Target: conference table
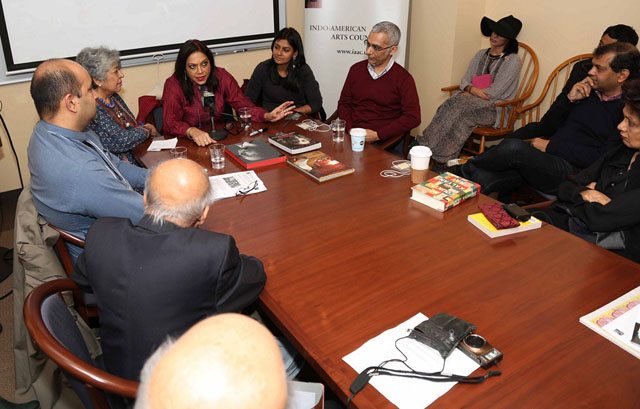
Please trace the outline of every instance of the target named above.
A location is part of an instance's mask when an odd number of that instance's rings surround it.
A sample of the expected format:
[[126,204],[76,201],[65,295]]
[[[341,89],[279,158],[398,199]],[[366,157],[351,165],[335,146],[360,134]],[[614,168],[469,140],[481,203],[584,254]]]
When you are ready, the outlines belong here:
[[[398,157],[368,144],[363,152],[352,152],[348,135],[343,143],[333,143],[329,132],[306,132],[288,120],[277,124],[268,124],[268,133],[297,131],[322,140],[322,151],[355,168],[355,173],[322,183],[316,182],[284,163],[255,170],[267,188],[266,192],[216,201],[203,228],[233,235],[241,252],[261,258],[269,279],[259,299],[263,312],[268,316],[344,403],[349,395],[349,386],[358,374],[341,359],[368,340],[421,312],[429,317],[443,311],[475,324],[478,332],[505,355],[499,367],[503,374],[478,385],[457,384],[429,408],[541,408],[564,407],[599,408],[640,408],[639,360],[578,322],[579,318],[640,285],[640,265],[546,224],[539,229],[492,240],[466,220],[468,214],[478,212],[478,204],[494,200],[481,194],[441,214],[410,199],[410,177],[384,178],[379,175]],[[188,156],[207,168],[211,175],[245,170],[228,158],[224,170],[212,170],[208,151],[181,137],[179,145],[188,146]],[[365,408],[395,407],[370,384],[352,400],[352,407]],[[146,152],[146,143],[135,152],[146,167],[170,158],[169,152]],[[227,144],[252,139],[246,132],[223,140]],[[265,133],[255,137],[266,139]]]

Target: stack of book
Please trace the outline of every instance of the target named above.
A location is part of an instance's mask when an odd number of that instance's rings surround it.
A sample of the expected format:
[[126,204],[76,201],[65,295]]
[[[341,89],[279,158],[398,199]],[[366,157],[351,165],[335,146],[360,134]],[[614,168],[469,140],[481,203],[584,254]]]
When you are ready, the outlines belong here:
[[540,220],[532,216],[526,221],[520,221],[518,226],[510,228],[498,229],[481,213],[472,214],[467,216],[468,221],[482,231],[487,235],[492,238],[500,237],[513,234],[536,229],[540,228],[542,224]]
[[353,173],[353,169],[324,153],[319,150],[292,156],[288,158],[287,163],[298,170],[317,181],[322,182],[342,176]]
[[424,204],[436,210],[443,212],[448,209],[455,206],[464,200],[476,196],[480,191],[480,185],[476,183],[463,178],[448,172],[443,173],[428,180],[412,187],[412,194],[411,199]]
[[307,152],[319,149],[322,147],[321,142],[310,137],[293,132],[291,133],[283,134],[269,137],[268,139],[269,143],[286,152],[293,155]]
[[249,142],[244,142],[237,144],[231,144],[227,145],[225,151],[229,157],[248,170],[284,162],[286,161],[286,156],[282,154],[262,140],[255,139]]

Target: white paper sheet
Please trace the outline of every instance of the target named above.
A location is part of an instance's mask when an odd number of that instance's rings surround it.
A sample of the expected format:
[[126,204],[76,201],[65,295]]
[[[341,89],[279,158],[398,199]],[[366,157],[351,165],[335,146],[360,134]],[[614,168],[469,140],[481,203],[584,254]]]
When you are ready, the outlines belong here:
[[210,182],[212,186],[214,197],[217,200],[232,197],[257,193],[268,190],[267,189],[263,182],[259,179],[254,171],[246,171],[244,172],[240,172],[217,175],[209,177]]
[[[369,382],[392,403],[401,409],[423,409],[429,405],[453,387],[456,382],[432,382],[424,380],[386,376],[373,376]],[[358,373],[370,366],[376,366],[388,359],[405,359],[395,346],[396,340],[407,335],[410,330],[428,318],[423,313],[418,314],[394,328],[388,330],[368,341],[355,351],[342,358]],[[417,371],[426,372],[433,372],[438,371],[442,368],[443,360],[437,351],[412,339],[404,339],[398,342],[398,347],[407,357],[407,364]],[[456,348],[447,359],[444,374],[469,375],[480,366]],[[399,363],[390,363],[384,367],[395,369],[408,370],[405,366]]]
[[154,139],[147,149],[147,151],[159,151],[165,149],[171,149],[176,147],[177,143],[177,138],[174,138],[170,139]]

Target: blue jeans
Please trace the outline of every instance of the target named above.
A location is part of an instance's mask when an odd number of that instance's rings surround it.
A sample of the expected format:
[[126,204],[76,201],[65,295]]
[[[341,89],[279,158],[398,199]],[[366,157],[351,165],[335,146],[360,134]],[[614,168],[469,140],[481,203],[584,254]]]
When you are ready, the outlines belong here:
[[580,170],[562,158],[541,151],[533,147],[529,143],[516,139],[504,139],[500,144],[490,149],[463,165],[461,169],[463,176],[480,183],[483,193],[502,192],[515,189],[524,183],[542,192],[549,194],[556,194],[558,185],[569,176],[575,174]]

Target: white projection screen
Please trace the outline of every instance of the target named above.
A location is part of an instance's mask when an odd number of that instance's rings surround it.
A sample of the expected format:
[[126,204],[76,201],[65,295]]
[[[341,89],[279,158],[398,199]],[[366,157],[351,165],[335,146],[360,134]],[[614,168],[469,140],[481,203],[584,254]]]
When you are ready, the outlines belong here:
[[[174,54],[185,39],[198,38],[215,50],[232,51],[243,51],[258,43],[270,42],[276,32],[284,26],[285,0],[50,0],[0,0],[0,36],[2,43],[4,63],[0,77],[0,82],[11,82],[13,76],[31,72],[41,61],[55,57],[67,58],[75,56],[83,47],[103,45],[119,50],[125,65],[134,65],[136,59],[150,63],[152,54]],[[126,64],[129,59],[134,64]]]

